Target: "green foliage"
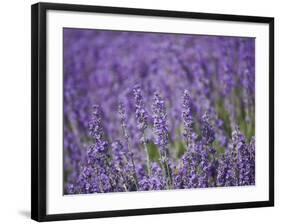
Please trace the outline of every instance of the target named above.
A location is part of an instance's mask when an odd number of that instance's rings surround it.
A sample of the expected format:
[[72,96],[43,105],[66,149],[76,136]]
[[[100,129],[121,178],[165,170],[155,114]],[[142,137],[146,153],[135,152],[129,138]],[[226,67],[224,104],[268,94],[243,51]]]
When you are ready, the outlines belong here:
[[146,144],[149,156],[150,161],[152,161],[159,162],[160,156],[159,151],[157,147],[154,143],[150,142]]
[[248,142],[250,142],[251,138],[255,135],[255,127],[254,122],[248,122],[245,120],[240,118],[240,119],[238,118],[239,127],[246,137]]
[[216,139],[213,143],[213,146],[219,154],[224,154],[225,152],[225,148],[221,146],[221,145]]
[[[248,142],[250,142],[251,138],[251,137],[255,135],[255,114],[254,110],[250,110],[253,108],[249,107],[245,108],[241,99],[243,99],[242,92],[242,90],[238,88],[236,88],[233,92],[232,97],[233,95],[234,102],[235,108],[236,106],[237,122],[241,131],[246,137]],[[249,120],[247,122],[247,112]],[[248,111],[245,110],[248,109]],[[241,97],[236,97],[239,96]]]
[[229,114],[227,110],[225,108],[224,104],[222,100],[217,100],[215,105],[218,116],[219,119],[223,120],[223,128],[228,136],[229,137],[231,137],[231,132],[232,132],[231,130]]
[[181,158],[181,156],[185,153],[186,149],[186,146],[184,142],[182,141],[175,141],[173,145],[176,152],[176,156],[177,158]]
[[[238,88],[237,88],[232,91],[231,98],[232,104],[235,105],[235,111],[236,115],[237,123],[241,131],[246,137],[248,142],[250,141],[251,137],[255,135],[255,113],[254,109],[248,107],[249,111],[246,111],[246,109],[243,104],[242,100],[242,91]],[[217,100],[215,105],[217,114],[218,114],[218,118],[223,120],[224,121],[223,128],[229,137],[231,137],[232,131],[230,124],[230,116],[223,102],[223,100]],[[247,113],[250,120],[247,121]]]

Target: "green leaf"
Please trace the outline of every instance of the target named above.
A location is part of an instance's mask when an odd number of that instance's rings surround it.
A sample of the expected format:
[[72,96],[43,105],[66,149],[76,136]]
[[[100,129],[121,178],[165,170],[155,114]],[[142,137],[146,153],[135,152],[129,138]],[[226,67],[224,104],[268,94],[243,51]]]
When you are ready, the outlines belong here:
[[147,143],[147,146],[146,144],[148,152],[150,161],[154,161],[158,162],[160,158],[160,156],[159,151],[157,147],[154,143],[150,142],[151,143]]
[[225,148],[221,146],[221,145],[216,139],[213,143],[213,145],[216,150],[219,154],[224,154],[225,152]]

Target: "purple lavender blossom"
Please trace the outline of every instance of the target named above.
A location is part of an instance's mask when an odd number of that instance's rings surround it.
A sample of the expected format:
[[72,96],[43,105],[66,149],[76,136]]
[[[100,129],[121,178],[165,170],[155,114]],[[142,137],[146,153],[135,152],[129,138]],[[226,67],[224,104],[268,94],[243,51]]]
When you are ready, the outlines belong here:
[[138,184],[135,165],[134,159],[134,155],[131,149],[129,141],[130,138],[128,132],[126,122],[126,114],[124,105],[121,102],[118,107],[118,109],[120,117],[123,134],[125,139],[126,147],[125,153],[127,154],[126,157],[127,161],[129,165],[128,167],[131,166],[130,173],[132,173],[132,174],[134,181],[134,185],[136,186],[136,190],[138,188]]
[[92,114],[91,119],[89,123],[89,133],[92,138],[93,138],[94,142],[99,143],[97,142],[102,142],[103,137],[104,133],[101,120],[101,113],[100,109],[98,105],[94,105],[92,108]]
[[160,93],[155,92],[154,94],[153,113],[153,117],[155,137],[155,144],[158,146],[160,154],[160,160],[164,167],[166,177],[167,181],[167,185],[170,187],[172,183],[171,170],[169,164],[168,153],[169,155],[168,148],[168,137],[169,139],[168,133],[167,120],[166,122],[167,117],[165,105],[164,101],[160,95],[158,94]]
[[252,137],[250,142],[248,146],[248,151],[250,155],[249,154],[250,165],[249,163],[250,173],[249,171],[250,184],[253,185],[255,184],[255,137]]
[[149,154],[146,143],[147,143],[145,132],[146,129],[148,125],[148,114],[146,110],[145,110],[143,97],[141,91],[140,86],[136,84],[133,90],[135,101],[135,111],[137,122],[137,127],[139,130],[141,134],[141,136],[140,141],[144,148],[146,156],[146,161],[147,165],[148,175],[150,175],[150,161]]
[[205,113],[202,117],[202,139],[206,145],[207,143],[208,145],[213,143],[215,139],[215,133],[212,127],[209,122],[209,117],[207,113]]
[[251,156],[249,151],[250,147],[247,146],[245,136],[241,132],[237,126],[236,129],[232,132],[233,147],[235,148],[237,155],[237,162],[239,177],[239,185],[250,185],[251,183],[252,166],[251,161]]
[[237,186],[238,184],[236,173],[236,169],[237,170],[234,164],[233,165],[234,161],[233,158],[232,158],[230,153],[226,153],[226,154],[221,156],[219,160],[218,168],[217,173],[217,180],[216,182],[217,186]]
[[[136,85],[133,90],[135,99],[135,104],[136,110],[135,110],[137,122],[137,126],[141,133],[145,133],[144,132],[147,127],[148,123],[148,115],[146,109],[145,111],[143,96],[142,97],[140,86]],[[143,140],[142,138],[142,142],[145,142],[144,138]]]
[[191,98],[189,93],[187,89],[186,91],[185,89],[183,97],[182,110],[182,117],[184,128],[184,133],[183,135],[186,140],[187,144],[189,144],[196,138],[196,134],[193,131],[193,121],[191,111]]
[[155,92],[154,96],[153,113],[154,128],[155,136],[155,144],[159,147],[160,153],[163,158],[166,158],[168,153],[168,133],[167,120],[166,122],[167,117],[164,100],[162,98],[159,94],[160,93]]

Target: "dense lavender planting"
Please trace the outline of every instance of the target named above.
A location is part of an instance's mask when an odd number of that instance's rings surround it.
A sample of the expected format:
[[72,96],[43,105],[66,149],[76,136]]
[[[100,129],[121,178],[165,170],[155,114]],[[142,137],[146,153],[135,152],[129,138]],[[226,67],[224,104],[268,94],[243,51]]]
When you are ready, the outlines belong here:
[[186,35],[70,29],[64,30],[64,188],[65,194],[70,194],[178,189],[254,185],[255,179],[255,42],[253,38]]

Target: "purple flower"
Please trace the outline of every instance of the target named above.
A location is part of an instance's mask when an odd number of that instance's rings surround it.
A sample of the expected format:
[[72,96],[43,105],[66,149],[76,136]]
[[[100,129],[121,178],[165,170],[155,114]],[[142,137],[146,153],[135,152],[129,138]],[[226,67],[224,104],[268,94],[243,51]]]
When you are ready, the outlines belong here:
[[201,126],[202,132],[202,139],[204,142],[204,143],[208,144],[208,145],[213,143],[215,139],[215,133],[212,127],[209,122],[209,117],[207,113],[205,113],[202,117],[202,122]]
[[135,110],[137,122],[137,126],[139,130],[143,133],[147,127],[148,123],[148,116],[147,111],[146,111],[144,106],[143,97],[141,93],[141,90],[139,85],[136,85],[133,90],[134,95],[135,99]]
[[160,160],[164,167],[166,177],[167,181],[167,185],[170,187],[172,184],[171,169],[169,165],[168,154],[168,129],[166,121],[167,116],[165,106],[164,100],[162,98],[159,94],[160,93],[154,92],[153,115],[154,130],[155,136],[155,143],[158,147],[160,154]]
[[147,191],[151,189],[150,181],[148,177],[144,176],[139,182],[139,187],[140,187],[139,189],[143,191]]
[[253,185],[255,184],[255,137],[252,137],[252,138],[249,145],[248,144],[248,149],[250,156],[249,155],[250,171],[249,176],[250,180],[250,184]]
[[[252,148],[247,146],[245,137],[241,132],[237,126],[236,128],[232,134],[233,146],[235,149],[237,153],[237,165],[239,176],[239,185],[250,185],[252,180],[251,176],[252,172],[253,166],[249,149],[251,149]],[[254,144],[253,141],[252,144]]]
[[234,159],[232,158],[230,153],[225,153],[227,154],[223,155],[219,161],[218,171],[217,178],[217,186],[237,186],[238,184],[237,173],[236,175],[237,170]]
[[89,133],[91,137],[92,137],[95,142],[101,142],[104,134],[102,125],[101,120],[101,113],[100,109],[98,105],[94,105],[92,108],[92,114],[91,118],[89,122]]
[[193,121],[191,111],[191,99],[188,90],[185,90],[184,93],[183,97],[182,110],[182,117],[184,128],[184,133],[183,135],[187,143],[189,144],[196,138],[196,134],[193,131]]
[[153,113],[154,130],[155,134],[155,144],[159,147],[160,153],[163,158],[166,158],[168,151],[168,133],[167,120],[166,122],[167,117],[164,100],[161,97],[156,91],[154,94]]
[[[126,157],[127,161],[132,167],[133,168],[129,171],[133,173],[132,174],[136,188],[138,188],[138,184],[136,171],[134,159],[134,155],[130,148],[128,130],[127,132],[126,118],[126,114],[124,105],[121,102],[118,107],[118,109],[120,117],[122,129],[126,144],[127,149],[123,152],[127,154],[125,157]],[[116,151],[118,151],[117,149]]]
[[119,103],[118,108],[118,110],[120,117],[121,124],[124,137],[126,141],[126,144],[129,144],[129,137],[130,139],[127,128],[127,124],[125,108],[123,103]]
[[148,116],[147,112],[144,107],[143,97],[141,93],[140,86],[138,85],[136,85],[133,90],[134,94],[135,102],[135,111],[137,122],[137,126],[141,134],[141,138],[140,141],[143,145],[146,156],[146,161],[148,173],[150,176],[150,161],[149,154],[146,143],[147,143],[146,137],[145,135],[145,131],[148,125]]
[[115,163],[115,166],[116,164],[118,168],[122,168],[124,163],[126,160],[125,161],[124,149],[122,143],[118,140],[112,143],[112,151]]

